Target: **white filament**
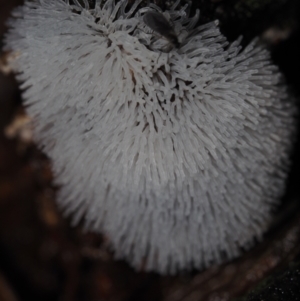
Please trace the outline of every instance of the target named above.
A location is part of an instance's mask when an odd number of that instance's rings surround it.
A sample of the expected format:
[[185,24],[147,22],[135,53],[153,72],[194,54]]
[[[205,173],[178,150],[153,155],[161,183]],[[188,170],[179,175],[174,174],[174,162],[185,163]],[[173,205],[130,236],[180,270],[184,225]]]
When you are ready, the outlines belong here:
[[37,141],[52,160],[56,182],[61,186],[57,202],[69,214],[73,214],[75,223],[84,218],[87,228],[108,235],[117,258],[125,258],[136,268],[146,258],[146,269],[166,273],[173,273],[179,269],[199,268],[237,256],[241,247],[248,248],[255,238],[260,238],[268,225],[271,210],[283,193],[292,134],[294,127],[293,112],[295,108],[281,83],[281,77],[276,67],[270,62],[269,53],[254,42],[241,51],[240,40],[230,45],[213,22],[194,29],[198,15],[191,19],[175,7],[165,13],[171,20],[182,44],[168,52],[162,52],[169,42],[146,27],[141,20],[146,8],[137,9],[138,0],[132,10],[126,13],[127,0],[114,5],[114,0],[96,1],[96,8],[90,8],[88,3],[73,5],[61,0],[41,0],[34,2],[26,1],[23,7],[15,11],[6,40],[6,49],[21,53],[13,65],[24,90],[24,98],[28,113],[35,119],[35,133]]

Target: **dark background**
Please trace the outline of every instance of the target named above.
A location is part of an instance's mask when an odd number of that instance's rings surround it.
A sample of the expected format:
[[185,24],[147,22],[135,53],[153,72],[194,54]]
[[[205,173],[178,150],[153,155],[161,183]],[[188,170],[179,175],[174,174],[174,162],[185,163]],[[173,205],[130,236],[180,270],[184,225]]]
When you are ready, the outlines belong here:
[[[116,262],[106,248],[104,238],[90,233],[83,233],[80,227],[72,228],[68,219],[62,218],[55,205],[55,189],[52,185],[51,164],[32,142],[21,100],[20,92],[12,74],[4,74],[0,71],[0,301],[30,300],[61,301],[83,300],[142,301],[224,301],[242,297],[250,290],[255,289],[245,300],[280,300],[284,301],[299,300],[300,290],[300,239],[299,184],[300,162],[299,135],[295,142],[295,150],[292,157],[292,169],[288,180],[286,193],[281,205],[274,214],[274,224],[263,241],[251,250],[232,262],[203,271],[183,272],[175,277],[162,277],[153,273],[135,272],[124,262]],[[284,74],[291,91],[298,100],[300,95],[300,32],[299,28],[300,2],[296,0],[193,0],[192,13],[196,7],[201,9],[200,24],[219,18],[222,31],[231,42],[243,33],[245,45],[258,34],[272,53],[274,60]],[[23,2],[19,0],[0,0],[0,50],[5,29],[4,23],[13,7]],[[6,65],[7,54],[0,52],[0,70]],[[156,4],[164,8],[164,1],[156,0]]]

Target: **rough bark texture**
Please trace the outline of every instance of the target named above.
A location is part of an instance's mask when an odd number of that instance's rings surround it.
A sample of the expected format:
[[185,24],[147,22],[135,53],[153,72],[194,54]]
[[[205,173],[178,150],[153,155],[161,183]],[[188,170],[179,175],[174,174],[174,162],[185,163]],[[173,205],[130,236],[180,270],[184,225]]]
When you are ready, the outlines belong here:
[[[21,104],[20,92],[13,76],[6,67],[6,54],[1,53],[0,66],[0,237],[0,300],[8,301],[21,300],[112,300],[116,301],[153,300],[157,301],[228,300],[240,298],[260,284],[249,296],[245,296],[243,300],[251,301],[262,300],[296,300],[300,282],[299,265],[290,263],[300,261],[300,214],[299,209],[300,193],[297,179],[300,175],[299,156],[299,136],[293,157],[293,165],[285,197],[276,215],[272,229],[266,235],[264,241],[238,259],[224,265],[211,267],[207,270],[181,274],[175,277],[164,277],[154,274],[133,271],[123,262],[115,262],[106,247],[105,237],[100,237],[91,233],[84,233],[80,226],[75,228],[70,227],[69,220],[62,218],[55,204],[55,189],[52,185],[51,162],[39,151],[31,140],[30,134],[31,130]],[[257,35],[261,35],[271,50],[275,61],[280,67],[296,96],[300,96],[299,57],[300,49],[297,44],[300,34],[298,21],[299,15],[299,4],[297,0],[243,0],[194,0],[193,9],[197,7],[201,10],[201,24],[219,18],[222,32],[231,40],[243,33],[246,43]],[[18,0],[5,1],[0,0],[0,47],[5,30],[4,23],[13,7],[22,2]],[[164,0],[154,0],[157,5],[164,7]]]

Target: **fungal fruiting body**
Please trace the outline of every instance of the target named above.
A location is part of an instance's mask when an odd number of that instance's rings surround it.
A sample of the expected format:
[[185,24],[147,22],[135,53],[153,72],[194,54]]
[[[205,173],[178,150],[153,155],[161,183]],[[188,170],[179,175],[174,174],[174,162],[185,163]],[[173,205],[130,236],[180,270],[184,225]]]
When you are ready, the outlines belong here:
[[58,204],[77,221],[84,220],[87,229],[107,234],[117,258],[125,258],[136,268],[143,262],[147,270],[153,270],[162,273],[173,273],[180,269],[200,268],[238,256],[241,248],[247,248],[267,229],[272,210],[283,193],[294,126],[294,104],[288,96],[278,70],[270,61],[269,53],[255,42],[242,49],[239,41],[229,44],[214,22],[196,28],[199,13],[190,19],[185,8],[177,9],[178,2],[163,14],[173,27],[181,46],[164,51],[169,41],[157,34],[143,22],[143,15],[150,10],[160,10],[154,6],[140,8],[140,1],[135,2],[129,10],[126,1],[96,1],[93,7],[87,2],[52,0],[25,1],[25,5],[14,12],[4,49],[19,53],[13,65],[20,82],[27,111],[35,123],[35,139],[52,160],[55,178],[60,187],[57,198]]

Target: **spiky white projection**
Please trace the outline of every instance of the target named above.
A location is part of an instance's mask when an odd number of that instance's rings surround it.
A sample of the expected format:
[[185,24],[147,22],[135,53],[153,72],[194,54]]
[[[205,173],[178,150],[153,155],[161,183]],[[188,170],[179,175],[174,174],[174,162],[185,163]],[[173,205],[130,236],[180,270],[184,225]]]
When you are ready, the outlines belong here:
[[267,230],[272,210],[283,193],[294,126],[293,112],[295,108],[283,85],[279,71],[270,61],[270,54],[255,42],[241,50],[240,41],[229,44],[214,22],[195,28],[200,13],[190,18],[185,7],[177,10],[178,2],[163,14],[171,23],[181,45],[177,48],[143,23],[143,15],[150,10],[160,10],[154,6],[140,8],[139,0],[129,9],[126,1],[97,1],[93,8],[87,2],[54,0],[27,2],[15,11],[11,20],[5,48],[19,55],[12,65],[22,86],[25,106],[34,120],[36,142],[52,160],[56,181],[61,187],[56,201],[68,214],[72,214],[75,223],[83,219],[87,229],[106,234],[117,258],[125,258],[137,269],[143,261],[147,269],[165,273],[173,273],[180,269],[200,268],[238,256],[241,248],[247,248]]

